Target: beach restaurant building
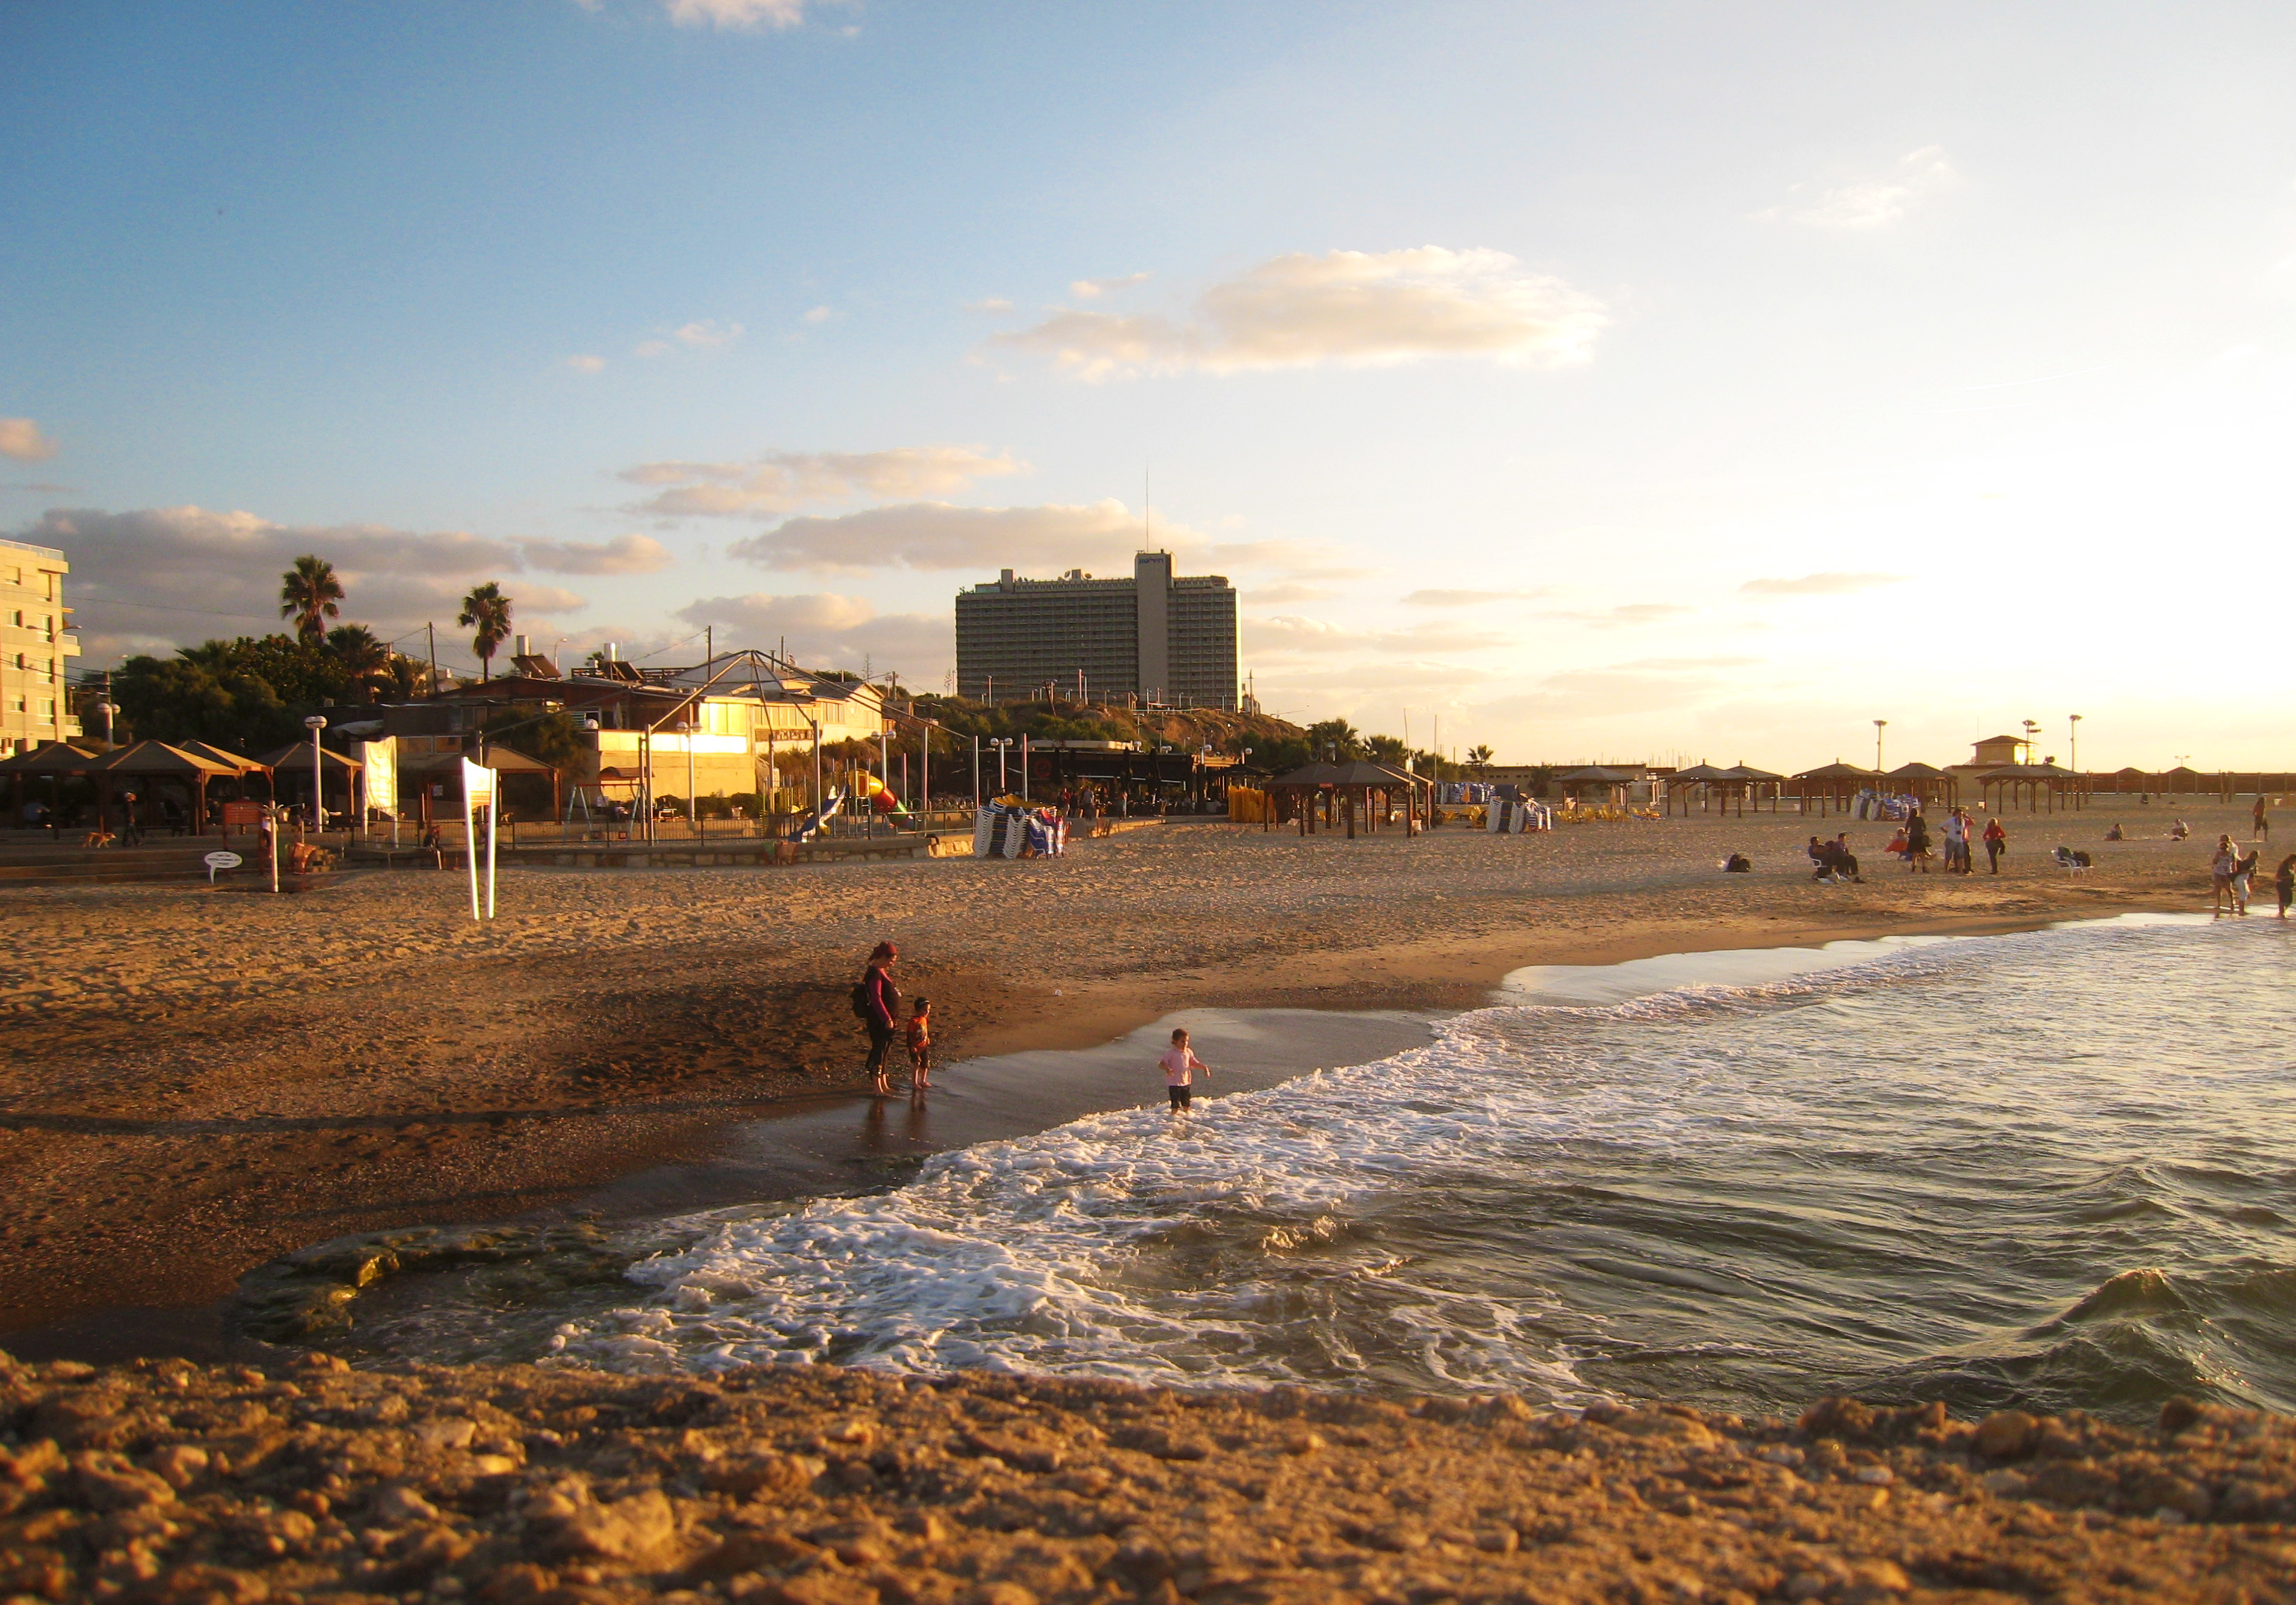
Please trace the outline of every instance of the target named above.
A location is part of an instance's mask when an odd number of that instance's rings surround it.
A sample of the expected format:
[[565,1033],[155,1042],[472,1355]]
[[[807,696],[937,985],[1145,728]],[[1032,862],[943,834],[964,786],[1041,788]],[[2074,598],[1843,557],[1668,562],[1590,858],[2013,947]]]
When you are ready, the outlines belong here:
[[[885,693],[879,686],[804,669],[767,653],[721,654],[707,663],[678,668],[641,668],[616,656],[611,646],[571,674],[529,651],[521,636],[512,675],[451,686],[422,702],[331,710],[362,758],[381,759],[398,778],[392,787],[402,808],[458,798],[459,758],[478,757],[480,732],[491,725],[502,747],[519,748],[519,733],[504,725],[562,711],[576,722],[580,752],[567,782],[594,803],[634,802],[641,793],[683,798],[756,794],[791,784],[784,760],[849,741],[876,742],[886,727]],[[370,806],[393,806],[376,787]]]

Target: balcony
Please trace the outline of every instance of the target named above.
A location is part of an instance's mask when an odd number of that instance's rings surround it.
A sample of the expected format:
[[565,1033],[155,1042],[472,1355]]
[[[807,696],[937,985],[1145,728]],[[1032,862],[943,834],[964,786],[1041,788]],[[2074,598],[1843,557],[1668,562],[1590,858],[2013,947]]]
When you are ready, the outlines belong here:
[[53,637],[61,655],[66,657],[80,655],[81,651],[79,639],[76,633],[59,633]]

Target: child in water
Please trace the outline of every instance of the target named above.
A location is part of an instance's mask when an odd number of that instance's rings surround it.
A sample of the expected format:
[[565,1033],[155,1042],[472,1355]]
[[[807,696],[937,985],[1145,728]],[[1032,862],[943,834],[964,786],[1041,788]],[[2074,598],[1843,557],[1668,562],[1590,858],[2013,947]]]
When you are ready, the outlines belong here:
[[912,1015],[906,1024],[906,1044],[913,1072],[913,1093],[920,1093],[931,1087],[930,1074],[931,1043],[930,1034],[929,999],[920,996],[914,1000]]
[[1189,1033],[1184,1028],[1176,1028],[1171,1035],[1171,1047],[1160,1058],[1159,1064],[1164,1071],[1170,1111],[1175,1114],[1185,1113],[1191,1110],[1193,1072],[1201,1072],[1208,1078],[1212,1071],[1191,1051]]
[[2275,883],[2278,906],[2278,919],[2287,920],[2292,903],[2296,903],[2296,854],[2292,854],[2281,862],[2276,872]]

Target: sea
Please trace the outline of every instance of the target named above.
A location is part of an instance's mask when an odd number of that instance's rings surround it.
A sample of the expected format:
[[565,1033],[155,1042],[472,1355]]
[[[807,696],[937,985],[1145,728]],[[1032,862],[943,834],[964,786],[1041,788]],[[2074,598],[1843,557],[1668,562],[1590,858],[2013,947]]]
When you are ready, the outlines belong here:
[[474,1282],[421,1321],[390,1317],[368,1337],[469,1358],[444,1333],[484,1329],[493,1355],[626,1372],[830,1363],[932,1374],[969,1368],[1213,1388],[1295,1384],[1390,1395],[1516,1393],[1562,1407],[1649,1396],[1750,1413],[1792,1413],[1821,1394],[2144,1418],[2173,1395],[2296,1410],[2296,929],[2276,921],[2130,916],[2016,935],[1865,943],[1518,972],[1493,1005],[1439,1020],[1426,1046],[1198,1102],[1183,1118],[1149,1103],[939,1154],[867,1192],[716,1208],[620,1225],[615,1273],[555,1303]]

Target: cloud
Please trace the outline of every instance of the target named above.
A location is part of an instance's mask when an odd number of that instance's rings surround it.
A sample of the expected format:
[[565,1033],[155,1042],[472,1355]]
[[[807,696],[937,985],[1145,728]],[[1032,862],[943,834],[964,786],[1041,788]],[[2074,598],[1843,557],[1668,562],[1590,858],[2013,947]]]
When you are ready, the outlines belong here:
[[1084,565],[1128,575],[1140,536],[1140,518],[1113,499],[1093,504],[972,508],[936,502],[904,503],[835,516],[800,516],[731,545],[730,554],[770,569],[861,569],[881,568],[926,569],[1029,569],[1060,571]]
[[721,323],[714,320],[698,320],[668,332],[665,337],[650,339],[634,348],[634,353],[642,357],[654,357],[668,354],[679,346],[691,349],[708,349],[726,347],[739,340],[746,332],[744,325],[737,322]]
[[1189,561],[1220,569],[1280,570],[1285,579],[1300,582],[1362,578],[1377,571],[1353,562],[1351,553],[1324,545],[1277,538],[1242,542],[1222,542],[1201,546],[1185,535],[1175,540],[1160,525],[1156,532],[1157,540]]
[[[1878,228],[1898,221],[1915,201],[1948,186],[1958,177],[1941,146],[1931,145],[1914,150],[1898,160],[1886,177],[1855,180],[1827,190],[1805,205],[1774,207],[1751,214],[1757,221],[1787,220],[1813,226],[1841,229]],[[1801,193],[1808,186],[1795,185],[1792,192]]]
[[832,667],[858,667],[865,657],[879,670],[892,668],[926,684],[943,674],[954,659],[954,626],[947,615],[880,614],[866,599],[830,593],[784,594],[752,593],[741,595],[701,598],[677,610],[676,617],[692,626],[717,626],[720,645],[776,647],[786,639],[791,654],[801,661]]
[[1587,624],[1598,627],[1636,626],[1661,623],[1694,612],[1694,608],[1681,604],[1640,603],[1623,605],[1599,610],[1546,612],[1543,617]]
[[1307,584],[1279,583],[1272,585],[1250,587],[1245,593],[1247,599],[1255,605],[1282,605],[1329,601],[1336,598],[1340,593],[1328,587]]
[[77,487],[56,483],[36,481],[24,482],[14,482],[0,486],[0,489],[42,495],[78,495]]
[[[417,532],[370,524],[286,527],[249,513],[182,506],[113,513],[92,509],[53,509],[17,532],[17,538],[62,548],[72,562],[71,587],[90,663],[126,650],[149,650],[215,636],[278,630],[280,576],[299,554],[314,553],[333,562],[348,591],[343,617],[369,624],[388,639],[431,620],[446,626],[472,583],[524,572],[525,544],[457,531]],[[586,605],[584,597],[556,587],[523,582],[509,585],[519,615],[566,612]]]
[[1063,307],[1031,329],[993,338],[990,346],[1047,356],[1062,370],[1089,381],[1192,371],[1218,373],[1324,364],[1383,365],[1440,356],[1472,356],[1525,365],[1556,365],[1586,360],[1607,319],[1602,303],[1554,277],[1529,273],[1515,258],[1489,250],[1452,250],[1432,246],[1383,253],[1345,251],[1282,256],[1209,287],[1198,297],[1191,317],[1178,322],[1159,315],[1124,315]]
[[1742,593],[1760,595],[1841,595],[1904,582],[1908,576],[1875,572],[1817,572],[1796,577],[1764,577],[1750,580],[1738,587]]
[[751,31],[760,29],[784,30],[802,24],[809,0],[664,0],[664,9],[675,27],[707,27],[723,30]]
[[1250,657],[1365,651],[1383,654],[1470,651],[1514,644],[1516,637],[1498,633],[1468,633],[1432,622],[1400,630],[1368,630],[1299,616],[1278,616],[1248,620],[1242,632]]
[[668,548],[648,536],[630,532],[603,543],[554,542],[529,539],[518,542],[526,561],[537,569],[562,573],[593,575],[650,573],[669,567],[674,560]]
[[809,505],[862,498],[909,499],[953,494],[980,479],[1022,472],[1027,466],[1010,456],[964,446],[936,446],[857,453],[770,453],[747,463],[668,461],[638,464],[618,476],[634,485],[668,487],[632,510],[661,517],[774,517]]
[[836,315],[833,308],[826,305],[819,305],[811,308],[802,315],[802,321],[809,324],[817,324],[832,320]]
[[1128,275],[1103,279],[1078,279],[1070,284],[1070,294],[1079,299],[1097,299],[1111,291],[1118,291],[1145,281],[1153,276],[1146,271]]
[[57,455],[57,447],[43,435],[34,420],[28,418],[0,418],[0,455],[23,462],[43,461]]
[[1454,608],[1478,605],[1499,601],[1530,600],[1550,594],[1547,588],[1522,590],[1421,589],[1408,594],[1401,599],[1405,604],[1423,607]]
[[606,366],[605,359],[594,355],[577,355],[565,357],[562,365],[574,372],[588,374],[599,373]]
[[1013,309],[1013,303],[1009,299],[1003,298],[988,298],[963,304],[963,310],[979,313],[997,313],[1009,312]]

